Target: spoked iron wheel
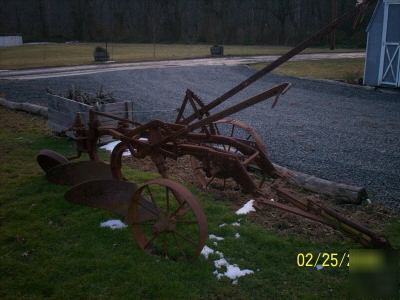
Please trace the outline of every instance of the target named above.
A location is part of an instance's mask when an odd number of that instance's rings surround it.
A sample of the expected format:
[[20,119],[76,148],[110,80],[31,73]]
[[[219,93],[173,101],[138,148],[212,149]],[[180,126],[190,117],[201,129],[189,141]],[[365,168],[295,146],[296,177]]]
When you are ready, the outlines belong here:
[[[221,190],[235,189],[239,189],[238,183],[228,174],[220,171],[216,165],[216,164],[207,159],[200,161],[196,157],[191,157],[191,166],[197,181],[201,186],[204,189],[211,187]],[[255,130],[246,124],[233,119],[222,119],[212,124],[217,135],[222,135],[236,139],[245,144],[265,153],[266,152],[266,148],[260,136],[255,131]],[[216,151],[228,152],[237,155],[241,161],[245,161],[249,157],[233,146],[228,145],[212,143],[207,144],[203,144],[213,148]],[[264,183],[265,177],[266,177],[262,170],[256,166],[250,166],[248,169],[261,188]]]
[[[176,260],[181,259],[186,259],[190,260],[199,256],[205,244],[207,237],[207,224],[206,217],[200,205],[191,193],[183,186],[169,179],[160,178],[148,182],[137,190],[133,198],[132,204],[129,209],[128,222],[132,225],[133,235],[139,246],[148,252]],[[146,209],[153,216],[150,218],[141,218],[140,210]]]

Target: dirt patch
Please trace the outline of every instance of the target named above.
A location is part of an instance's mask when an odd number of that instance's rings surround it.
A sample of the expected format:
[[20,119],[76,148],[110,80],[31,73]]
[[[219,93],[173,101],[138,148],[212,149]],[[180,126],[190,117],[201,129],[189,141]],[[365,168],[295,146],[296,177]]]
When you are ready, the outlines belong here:
[[[265,228],[280,235],[305,238],[310,240],[322,242],[340,240],[347,238],[344,234],[327,226],[321,224],[290,213],[285,212],[268,206],[263,206],[258,209],[256,213],[252,213],[247,217],[252,221],[261,225]],[[375,203],[359,205],[338,205],[334,200],[324,196],[313,194],[303,191],[291,186],[286,185],[285,187],[308,198],[325,204],[334,209],[351,220],[358,222],[379,233],[383,232],[385,227],[395,215],[392,211],[381,205]],[[245,203],[250,200],[252,196],[243,194],[237,184],[230,180],[226,181],[224,191],[222,180],[211,183],[205,192],[211,193],[216,201],[222,201],[231,206],[233,210],[237,210]],[[187,155],[175,161],[167,160],[167,166],[172,178],[179,182],[183,181],[201,188],[196,179],[191,168],[190,159]],[[144,171],[157,172],[157,169],[150,159],[139,159],[125,158],[125,163],[131,167],[139,169]],[[263,192],[271,199],[279,199],[275,192],[270,189],[270,185],[267,181],[263,188]]]

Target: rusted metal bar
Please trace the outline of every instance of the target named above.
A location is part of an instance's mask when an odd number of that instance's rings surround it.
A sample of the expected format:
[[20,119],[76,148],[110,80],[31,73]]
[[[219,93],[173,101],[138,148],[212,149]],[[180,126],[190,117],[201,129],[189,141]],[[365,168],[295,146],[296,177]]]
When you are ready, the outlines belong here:
[[281,187],[275,188],[279,195],[285,198],[303,210],[311,212],[320,216],[325,220],[323,223],[327,224],[336,229],[340,229],[348,234],[356,240],[363,243],[366,246],[371,246],[381,248],[391,248],[390,243],[384,238],[378,235],[364,226],[343,216],[334,210],[322,205],[308,199],[304,201],[299,200],[293,193]]
[[192,131],[201,127],[217,121],[245,109],[258,103],[274,96],[281,95],[290,85],[289,83],[285,83],[274,87],[262,93],[245,100],[240,103],[233,106],[215,114],[201,120],[195,123],[190,124],[188,127],[189,130]]

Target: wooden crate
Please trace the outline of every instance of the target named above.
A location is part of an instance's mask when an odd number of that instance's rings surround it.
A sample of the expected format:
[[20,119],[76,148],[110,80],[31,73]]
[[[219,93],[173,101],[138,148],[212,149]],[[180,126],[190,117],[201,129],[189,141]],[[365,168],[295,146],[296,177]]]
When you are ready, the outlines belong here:
[[[94,109],[103,112],[107,112],[122,118],[132,119],[133,113],[133,102],[120,102],[98,105],[100,106],[92,106],[88,105],[56,95],[50,95],[48,101],[48,126],[55,134],[59,134],[70,127],[73,123],[77,112],[80,112],[84,124],[87,124],[89,117],[89,110]],[[116,126],[118,122],[104,117],[99,116],[99,120],[104,124]],[[73,137],[72,134],[67,134],[68,136]]]

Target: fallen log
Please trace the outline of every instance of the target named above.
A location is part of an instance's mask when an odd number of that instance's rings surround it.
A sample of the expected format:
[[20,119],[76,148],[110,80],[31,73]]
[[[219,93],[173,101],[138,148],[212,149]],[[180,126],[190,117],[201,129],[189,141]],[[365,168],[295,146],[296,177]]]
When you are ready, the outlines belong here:
[[319,178],[315,176],[291,170],[287,168],[280,166],[276,164],[273,164],[280,174],[287,179],[292,183],[300,187],[313,192],[323,194],[332,197],[340,203],[353,204],[361,204],[362,201],[367,199],[368,197],[366,189],[363,187],[354,186],[335,182],[324,179]]
[[22,111],[47,118],[48,114],[48,110],[47,107],[42,106],[24,102],[24,103],[9,101],[3,98],[0,98],[0,105],[13,110]]

